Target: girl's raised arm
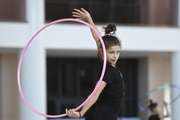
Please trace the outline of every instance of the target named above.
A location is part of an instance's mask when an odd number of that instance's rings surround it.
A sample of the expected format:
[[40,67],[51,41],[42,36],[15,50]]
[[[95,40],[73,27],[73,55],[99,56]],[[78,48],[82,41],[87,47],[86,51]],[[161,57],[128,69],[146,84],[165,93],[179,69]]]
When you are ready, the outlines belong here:
[[[95,25],[92,18],[91,19],[91,15],[88,13],[90,12],[88,12],[83,8],[79,9],[74,9],[74,12],[72,12],[73,16],[74,17],[78,19],[79,19],[83,20],[87,22],[97,29],[98,30]],[[93,29],[91,29],[91,31],[92,35],[96,42],[98,50],[100,49],[100,43],[98,35],[95,33]],[[100,33],[99,30],[98,32]]]
[[163,119],[166,118],[167,118],[171,116],[168,110],[167,102],[165,101],[163,101],[164,107],[165,107],[166,115],[161,115],[161,119],[165,120]]

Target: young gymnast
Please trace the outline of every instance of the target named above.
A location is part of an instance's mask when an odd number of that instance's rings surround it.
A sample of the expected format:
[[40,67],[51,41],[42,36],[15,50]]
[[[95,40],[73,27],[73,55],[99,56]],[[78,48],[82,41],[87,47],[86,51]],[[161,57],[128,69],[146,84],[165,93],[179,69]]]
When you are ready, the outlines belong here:
[[[122,100],[124,96],[124,90],[125,90],[123,77],[116,64],[119,58],[120,54],[121,46],[121,42],[115,35],[116,30],[116,26],[114,24],[110,24],[105,27],[103,27],[105,31],[105,35],[102,38],[104,42],[106,49],[107,62],[106,66],[106,70],[104,76],[100,85],[98,89],[89,101],[84,105],[80,111],[76,111],[73,109],[66,109],[66,113],[69,117],[74,118],[80,118],[84,116],[86,112],[86,115],[85,120],[117,120],[118,115],[120,111],[122,103]],[[74,12],[72,13],[75,18],[83,20],[96,27],[89,13],[85,9],[81,8],[82,9],[74,9]],[[103,52],[101,44],[99,39],[95,32],[91,29],[92,34],[96,42],[98,51],[98,56],[101,60],[102,63],[103,61]]]
[[151,113],[149,117],[148,116],[148,120],[164,120],[164,118],[166,118],[170,116],[170,114],[167,107],[167,104],[164,100],[163,103],[166,111],[166,115],[160,114],[158,108],[158,104],[153,102],[152,100],[149,100],[149,105],[148,106],[150,110]]

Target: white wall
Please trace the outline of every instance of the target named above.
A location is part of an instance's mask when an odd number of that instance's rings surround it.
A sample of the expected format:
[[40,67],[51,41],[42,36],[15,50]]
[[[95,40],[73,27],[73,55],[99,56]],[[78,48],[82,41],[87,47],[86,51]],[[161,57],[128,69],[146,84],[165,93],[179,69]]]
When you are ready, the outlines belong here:
[[[162,27],[138,27],[118,26],[117,36],[122,40],[123,47],[122,51],[135,51],[140,52],[138,51],[159,52],[174,52],[180,50],[180,39],[179,41],[180,35],[180,29],[178,28]],[[41,42],[40,44],[44,45],[45,48],[51,49],[66,49],[95,50],[96,48],[94,41],[91,36],[90,29],[86,26],[76,24],[68,24],[60,23],[62,24],[58,24],[51,26],[40,33],[42,36]],[[12,47],[20,48],[24,47],[30,39],[40,28],[41,27],[37,28],[37,31],[34,31],[30,37],[29,34],[29,24],[27,23],[18,23],[0,22],[0,32],[1,30],[0,39],[0,48],[14,48]],[[98,28],[101,32],[101,28],[105,25],[98,25]]]

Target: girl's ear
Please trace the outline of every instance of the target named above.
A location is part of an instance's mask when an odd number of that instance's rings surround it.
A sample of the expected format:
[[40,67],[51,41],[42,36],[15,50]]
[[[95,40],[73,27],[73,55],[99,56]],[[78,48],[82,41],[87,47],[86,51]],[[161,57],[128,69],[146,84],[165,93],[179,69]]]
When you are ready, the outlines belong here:
[[101,57],[103,54],[103,49],[101,47],[99,50]]
[[103,53],[103,49],[101,48],[99,49],[99,53],[100,55],[102,60],[103,60],[104,54]]

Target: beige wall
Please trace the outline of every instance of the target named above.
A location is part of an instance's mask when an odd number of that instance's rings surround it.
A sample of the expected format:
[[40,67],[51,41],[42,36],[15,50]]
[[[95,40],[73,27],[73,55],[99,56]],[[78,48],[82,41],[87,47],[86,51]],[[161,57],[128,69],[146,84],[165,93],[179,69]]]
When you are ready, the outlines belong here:
[[[150,57],[149,60],[149,72],[148,70],[149,75],[148,86],[149,90],[151,90],[159,86],[170,83],[170,59],[167,57]],[[149,98],[153,98],[153,100],[157,102],[162,104],[163,99],[164,101],[165,95],[165,90],[161,90],[156,92],[155,92],[151,94],[150,94]]]
[[0,112],[0,119],[3,120],[19,120],[18,116],[19,114],[18,112],[19,108],[18,101],[19,103],[18,96],[19,98],[17,84],[16,73],[18,58],[16,54],[0,54]]
[[[139,59],[139,94],[139,98],[147,92],[159,86],[170,83],[170,58],[167,56],[150,56],[152,57],[144,58]],[[154,92],[153,92],[146,97],[141,103],[142,106],[145,106],[147,100],[152,99],[159,104],[162,105],[162,101],[164,100],[168,101],[170,99],[170,95],[171,94],[167,93],[169,89],[165,89],[167,90],[162,90]],[[139,114],[142,120],[148,119],[147,118],[149,114],[149,113],[140,111]]]

